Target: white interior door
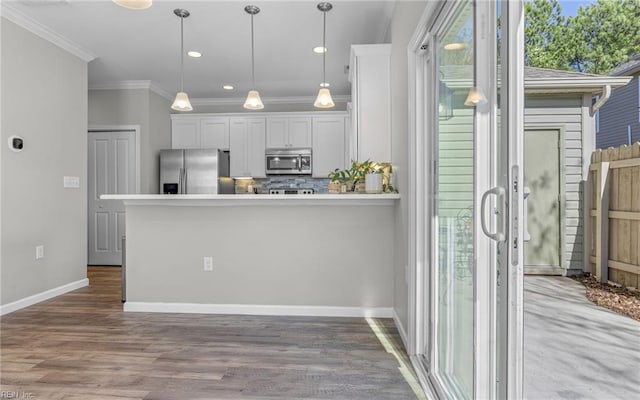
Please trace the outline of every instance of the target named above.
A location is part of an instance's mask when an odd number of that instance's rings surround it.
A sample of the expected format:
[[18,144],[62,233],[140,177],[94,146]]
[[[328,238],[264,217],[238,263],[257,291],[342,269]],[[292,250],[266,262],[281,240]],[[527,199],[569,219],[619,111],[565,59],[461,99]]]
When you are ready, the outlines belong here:
[[125,232],[125,211],[122,201],[112,200],[100,200],[100,194],[128,194],[136,192],[136,144],[135,131],[90,131],[88,141],[88,264],[93,265],[121,265],[122,256],[121,239]]

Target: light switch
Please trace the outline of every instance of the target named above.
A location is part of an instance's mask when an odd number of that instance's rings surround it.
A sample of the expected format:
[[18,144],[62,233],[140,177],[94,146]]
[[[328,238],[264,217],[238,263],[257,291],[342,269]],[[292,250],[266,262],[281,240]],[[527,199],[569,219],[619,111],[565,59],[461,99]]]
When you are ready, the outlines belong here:
[[80,186],[80,179],[79,177],[69,176],[64,176],[64,188],[79,188]]

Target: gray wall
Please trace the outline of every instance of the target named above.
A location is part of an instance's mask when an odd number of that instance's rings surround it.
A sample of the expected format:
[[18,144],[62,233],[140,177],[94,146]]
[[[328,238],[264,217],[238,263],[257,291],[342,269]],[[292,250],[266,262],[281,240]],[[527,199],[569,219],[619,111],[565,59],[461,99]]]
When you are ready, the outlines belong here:
[[[2,233],[1,272],[1,304],[4,305],[48,290],[86,278],[87,220],[86,204],[87,138],[87,64],[78,58],[2,18],[1,29],[1,89],[2,139],[0,143],[2,191],[1,195]],[[25,149],[20,153],[14,153],[6,146],[9,135],[21,135],[25,141]],[[63,189],[63,176],[75,176],[80,178],[80,189]],[[45,245],[45,258],[35,261],[36,245]]]
[[563,190],[565,195],[565,232],[564,239],[565,251],[563,255],[566,268],[578,272],[583,270],[583,253],[582,196],[582,149],[583,143],[582,138],[584,125],[593,123],[591,116],[588,120],[583,121],[582,94],[561,96],[555,95],[527,95],[525,99],[525,129],[538,127],[563,128],[565,136],[564,141],[565,150],[563,155],[564,163],[564,176],[565,182]]
[[[127,302],[137,302],[317,306],[364,307],[391,308],[393,303],[393,206],[341,206],[338,201],[333,206],[126,206],[127,238]],[[214,272],[203,272],[204,256],[213,256]]]
[[392,156],[392,161],[398,189],[401,195],[401,199],[396,207],[395,224],[394,288],[394,309],[406,333],[408,321],[408,289],[406,276],[408,260],[408,116],[408,63],[407,46],[427,3],[423,1],[401,1],[396,3],[393,14],[390,28],[391,52],[391,94]]
[[614,90],[611,97],[599,111],[599,130],[596,135],[596,147],[603,149],[610,147],[617,147],[624,144],[628,144],[628,126],[631,127],[632,138],[631,143],[640,142],[640,77],[637,76],[625,86]]
[[158,193],[159,169],[159,150],[171,147],[170,101],[160,96],[148,89],[124,89],[120,90],[89,90],[89,106],[88,120],[90,126],[105,125],[140,125],[140,169],[140,187],[141,193]]
[[148,134],[142,136],[142,142],[144,158],[143,159],[145,167],[141,168],[145,171],[146,184],[141,186],[141,191],[148,193],[159,193],[159,150],[171,148],[171,132],[170,107],[172,102],[159,95],[152,91],[149,91],[149,130]]

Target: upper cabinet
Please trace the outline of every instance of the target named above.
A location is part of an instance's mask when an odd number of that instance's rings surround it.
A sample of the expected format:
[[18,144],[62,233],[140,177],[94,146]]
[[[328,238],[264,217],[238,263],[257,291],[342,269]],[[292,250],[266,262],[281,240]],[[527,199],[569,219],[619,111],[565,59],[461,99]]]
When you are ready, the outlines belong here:
[[186,117],[172,117],[172,149],[203,149],[210,148],[229,149],[229,117],[216,117],[194,118],[190,116]]
[[262,178],[266,177],[265,168],[265,135],[266,127],[265,118],[253,117],[238,117],[230,119],[230,175],[235,178],[244,177]]
[[201,148],[210,148],[229,149],[229,118],[223,117],[214,117],[212,118],[202,118],[200,124],[200,132]]
[[200,148],[200,120],[189,119],[187,120],[172,120],[172,149],[189,149]]
[[336,169],[345,169],[347,164],[346,139],[345,131],[346,117],[313,117],[313,158],[312,173],[313,177],[327,178],[328,174]]
[[391,149],[390,58],[391,44],[375,44],[371,45],[351,45],[349,77],[352,86],[351,133],[350,143],[355,147],[351,151],[351,155],[360,161],[367,160],[382,162],[391,162]]
[[267,129],[266,144],[267,148],[307,148],[312,146],[312,123],[310,117],[271,117],[267,119]]
[[324,111],[320,112],[285,112],[252,114],[246,113],[212,114],[172,114],[172,148],[177,149],[202,148],[216,148],[230,150],[230,176],[235,177],[244,177],[265,178],[265,148],[311,148],[313,157],[312,162],[313,177],[327,178],[328,173],[338,168],[343,169],[348,165],[349,156],[350,140],[350,124],[345,111]]

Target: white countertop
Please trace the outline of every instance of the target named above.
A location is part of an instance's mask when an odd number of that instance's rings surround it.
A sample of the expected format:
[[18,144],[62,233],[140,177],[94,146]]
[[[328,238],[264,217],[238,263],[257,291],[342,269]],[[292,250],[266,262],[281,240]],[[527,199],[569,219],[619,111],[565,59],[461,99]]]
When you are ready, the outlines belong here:
[[126,206],[314,206],[318,205],[329,206],[345,206],[349,205],[358,206],[366,205],[387,206],[394,205],[396,200],[400,199],[400,195],[395,193],[383,194],[366,194],[351,193],[347,194],[328,194],[294,195],[246,194],[236,194],[204,195],[192,194],[180,195],[140,194],[118,195],[100,195],[101,200],[122,200]]

